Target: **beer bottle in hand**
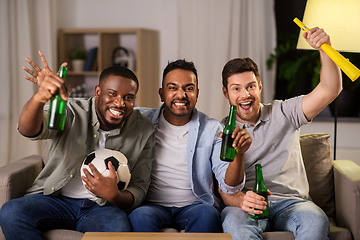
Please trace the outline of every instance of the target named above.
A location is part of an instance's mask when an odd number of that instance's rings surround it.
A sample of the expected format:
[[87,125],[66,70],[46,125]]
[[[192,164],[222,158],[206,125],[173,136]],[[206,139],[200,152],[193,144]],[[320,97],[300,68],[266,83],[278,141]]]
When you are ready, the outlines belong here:
[[232,147],[233,141],[232,134],[234,130],[236,127],[236,107],[235,105],[231,105],[230,112],[228,119],[228,121],[224,129],[222,139],[222,143],[220,157],[221,160],[230,162],[234,161],[235,151],[236,150]]
[[[255,184],[253,190],[253,192],[264,197],[266,202],[267,204],[268,202],[268,196],[267,189],[264,183],[263,179],[262,168],[261,164],[256,164],[255,167],[256,172],[255,179]],[[269,205],[267,205],[265,210],[260,210],[264,213],[260,214],[256,214],[255,217],[257,219],[264,219],[268,218],[269,213],[268,206]]]
[[[67,101],[62,99],[62,98],[59,92],[57,92],[55,96],[51,99],[49,112],[48,119],[48,128],[62,131],[64,128],[66,116],[66,107]],[[65,80],[66,80],[66,77],[67,67],[63,66],[60,67],[60,72],[59,76]]]

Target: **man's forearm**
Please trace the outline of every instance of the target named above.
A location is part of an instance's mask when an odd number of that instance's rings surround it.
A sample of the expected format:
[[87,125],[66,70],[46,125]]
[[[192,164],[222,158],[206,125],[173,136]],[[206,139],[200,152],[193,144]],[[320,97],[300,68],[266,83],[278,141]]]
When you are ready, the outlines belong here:
[[320,78],[320,83],[324,89],[326,89],[327,92],[332,95],[332,98],[336,98],[341,91],[342,89],[342,77],[340,68],[332,61],[330,57],[326,55],[325,51],[320,50],[321,67]]
[[24,135],[25,136],[31,137],[36,135],[41,131],[41,127],[43,120],[43,109],[45,104],[36,100],[36,96],[34,95],[26,104],[23,109],[19,119],[19,123],[18,124],[20,133]]
[[132,207],[134,203],[134,198],[132,194],[129,191],[125,190],[123,191],[119,191],[118,193],[113,199],[109,199],[108,201],[115,206],[121,209],[128,209]]
[[241,207],[241,200],[245,194],[241,192],[241,191],[234,195],[229,195],[225,193],[219,188],[219,192],[224,202],[227,206]]
[[235,154],[235,158],[233,162],[230,162],[225,174],[225,183],[230,186],[236,186],[240,184],[243,181],[244,177],[244,168],[245,170],[244,161],[244,154]]

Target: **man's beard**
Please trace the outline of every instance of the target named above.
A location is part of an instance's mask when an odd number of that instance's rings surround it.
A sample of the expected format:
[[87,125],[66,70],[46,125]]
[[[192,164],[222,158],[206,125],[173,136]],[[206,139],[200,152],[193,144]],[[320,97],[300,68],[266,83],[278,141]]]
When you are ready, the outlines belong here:
[[101,112],[99,108],[98,107],[97,115],[98,113],[98,118],[102,120],[103,124],[105,125],[104,127],[111,130],[113,129],[120,128],[123,123],[126,119],[127,118],[123,118],[120,123],[115,124],[111,123],[106,119],[105,115]]

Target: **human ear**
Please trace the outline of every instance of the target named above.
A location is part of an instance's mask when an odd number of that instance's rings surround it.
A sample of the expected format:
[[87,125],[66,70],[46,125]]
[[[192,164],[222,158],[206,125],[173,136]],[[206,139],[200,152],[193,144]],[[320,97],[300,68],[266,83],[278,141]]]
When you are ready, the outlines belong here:
[[96,85],[94,91],[94,98],[97,99],[99,98],[101,91],[101,89],[99,85]]
[[224,95],[229,101],[229,95],[227,90],[223,85],[222,90]]
[[262,82],[260,80],[258,84],[259,86],[259,90],[261,93],[262,89]]
[[162,103],[163,102],[164,102],[163,92],[163,88],[159,88],[158,92]]

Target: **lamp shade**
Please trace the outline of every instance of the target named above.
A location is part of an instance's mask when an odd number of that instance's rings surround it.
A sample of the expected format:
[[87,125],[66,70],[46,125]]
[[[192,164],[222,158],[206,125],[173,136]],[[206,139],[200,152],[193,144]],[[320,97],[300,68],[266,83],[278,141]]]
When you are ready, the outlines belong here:
[[[312,28],[316,26],[323,28],[330,37],[332,47],[338,51],[353,52],[360,52],[360,0],[308,0],[306,6],[302,22],[308,27]],[[303,32],[300,31],[297,47],[299,49],[313,49],[302,36]]]

